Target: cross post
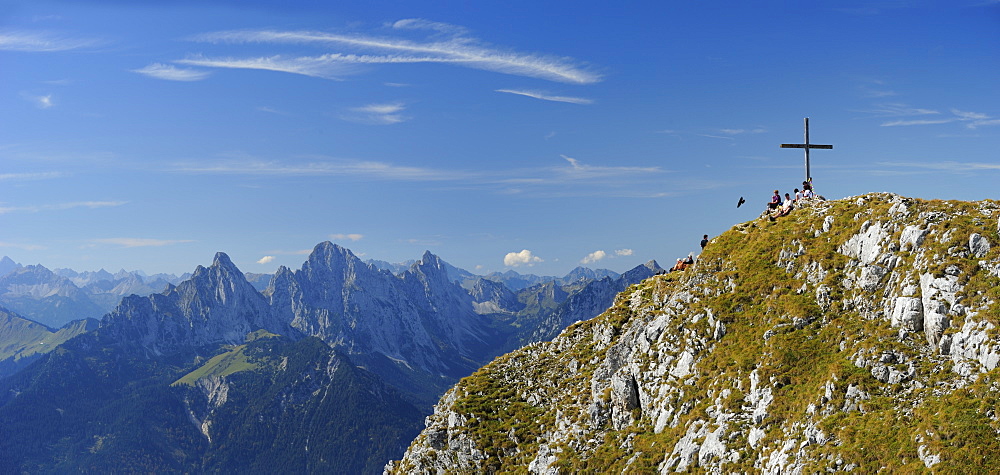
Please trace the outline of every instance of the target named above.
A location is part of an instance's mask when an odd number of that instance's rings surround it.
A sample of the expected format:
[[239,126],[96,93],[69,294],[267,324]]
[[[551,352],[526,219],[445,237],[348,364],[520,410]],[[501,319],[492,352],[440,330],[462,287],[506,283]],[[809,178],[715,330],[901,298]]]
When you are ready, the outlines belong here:
[[805,180],[807,181],[811,180],[810,167],[810,149],[832,149],[834,145],[824,145],[810,144],[809,133],[809,119],[808,117],[804,119],[805,132],[804,143],[802,144],[781,144],[779,148],[800,148],[804,149],[805,157]]

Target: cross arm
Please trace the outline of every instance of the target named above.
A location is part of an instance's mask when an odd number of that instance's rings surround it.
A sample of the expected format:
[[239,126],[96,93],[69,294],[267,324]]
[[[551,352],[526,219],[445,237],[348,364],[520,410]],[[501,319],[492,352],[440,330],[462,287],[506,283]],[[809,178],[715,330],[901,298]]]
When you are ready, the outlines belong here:
[[833,149],[833,145],[828,145],[806,144],[780,144],[780,148],[797,148],[820,149]]

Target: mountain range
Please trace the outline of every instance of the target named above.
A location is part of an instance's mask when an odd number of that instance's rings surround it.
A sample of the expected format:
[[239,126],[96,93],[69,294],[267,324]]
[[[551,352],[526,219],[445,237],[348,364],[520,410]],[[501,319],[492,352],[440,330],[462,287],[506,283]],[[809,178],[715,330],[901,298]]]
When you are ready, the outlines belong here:
[[[421,419],[447,388],[495,357],[536,339],[543,322],[551,327],[550,317],[574,297],[592,292],[608,297],[607,286],[626,286],[663,271],[652,261],[614,279],[577,279],[565,286],[552,281],[514,291],[498,281],[480,278],[467,289],[450,275],[471,279],[429,252],[403,272],[394,273],[360,260],[347,249],[328,242],[318,244],[300,270],[279,268],[262,292],[220,251],[208,267],[199,266],[188,278],[157,293],[128,295],[100,320],[99,328],[77,335],[0,382],[0,471],[132,470],[208,471],[263,470],[269,460],[288,461],[287,470],[378,472],[388,459],[398,458],[421,426]],[[564,309],[557,321],[593,318]]]
[[90,318],[99,319],[114,308],[123,297],[132,294],[146,295],[161,291],[169,284],[176,284],[188,278],[188,274],[179,277],[168,274],[159,274],[148,276],[139,271],[122,271],[112,274],[102,269],[95,272],[77,272],[70,269],[60,269],[50,270],[41,265],[22,266],[5,255],[0,261],[0,305],[36,322],[41,323],[51,328],[59,328],[74,320]]

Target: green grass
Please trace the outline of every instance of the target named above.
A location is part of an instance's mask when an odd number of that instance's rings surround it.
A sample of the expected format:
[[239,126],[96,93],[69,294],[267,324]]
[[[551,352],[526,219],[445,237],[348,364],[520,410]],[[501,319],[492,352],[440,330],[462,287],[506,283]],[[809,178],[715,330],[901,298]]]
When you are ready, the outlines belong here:
[[[585,430],[560,440],[558,468],[566,473],[653,472],[695,421],[707,421],[710,430],[716,427],[709,410],[745,414],[750,374],[756,370],[761,386],[770,386],[774,399],[759,427],[767,433],[756,450],[748,445],[747,433],[754,424],[735,420],[727,443],[741,454],[738,461],[721,464],[722,472],[756,472],[759,457],[777,449],[777,441],[800,436],[803,426],[816,426],[832,440],[803,447],[802,467],[807,474],[855,464],[862,473],[881,471],[911,472],[927,470],[917,454],[920,446],[942,458],[934,470],[944,473],[1000,471],[1000,424],[995,420],[1000,391],[989,375],[966,389],[952,390],[958,380],[948,361],[928,347],[922,332],[900,339],[898,329],[890,327],[891,300],[907,283],[919,285],[921,274],[944,275],[949,266],[959,270],[960,302],[977,313],[974,318],[1000,324],[1000,278],[986,273],[978,261],[997,261],[1000,251],[997,223],[1000,207],[996,201],[973,203],[894,198],[884,193],[799,208],[786,218],[746,222],[715,238],[692,270],[653,277],[629,289],[600,317],[573,325],[560,339],[500,358],[459,383],[461,396],[453,409],[472,420],[465,430],[488,456],[484,471],[523,472],[559,412],[560,421]],[[647,354],[637,354],[631,362],[642,372],[655,367],[655,352],[695,351],[699,358],[694,375],[667,388],[666,404],[678,410],[677,424],[655,434],[647,411],[635,411],[632,424],[620,430],[591,424],[588,408],[594,400],[592,376],[610,348],[596,343],[606,334],[616,341],[625,333],[644,330],[651,319],[664,312],[673,316],[664,331],[671,333],[670,346],[654,342]],[[880,251],[895,258],[895,268],[887,260],[875,262],[887,271],[874,292],[868,293],[853,284],[861,270],[858,261],[840,252],[844,243],[860,232],[866,224],[884,226],[889,234]],[[870,362],[890,351],[905,358],[891,367],[902,371],[912,366],[921,385],[884,383],[854,363],[859,354]],[[904,226],[915,225],[929,230],[922,246],[902,249],[897,245]],[[994,246],[984,259],[967,255],[968,236],[974,232],[985,236]],[[860,388],[868,397],[855,401],[861,410],[845,410],[847,387]],[[726,336],[715,341],[706,311],[726,325]],[[696,298],[661,307],[679,292],[690,292]],[[816,301],[821,284],[829,296],[829,306]],[[544,393],[543,404],[530,404],[527,394]],[[909,213],[889,213],[898,201],[905,202]],[[805,271],[819,267],[826,274],[818,280]],[[951,333],[968,317],[953,315]],[[829,231],[819,233],[827,216],[834,219]],[[607,405],[611,393],[605,390],[596,401]],[[824,400],[826,384],[833,384],[832,399]],[[631,295],[640,295],[641,305],[631,307]],[[574,374],[566,369],[575,362],[579,368]],[[706,342],[704,347],[688,347],[695,341]],[[921,443],[913,435],[925,434]]]

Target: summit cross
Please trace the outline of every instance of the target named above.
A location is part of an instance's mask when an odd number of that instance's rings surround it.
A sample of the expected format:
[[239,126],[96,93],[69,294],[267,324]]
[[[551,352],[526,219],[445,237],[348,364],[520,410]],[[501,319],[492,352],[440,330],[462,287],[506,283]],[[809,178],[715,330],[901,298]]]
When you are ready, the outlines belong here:
[[805,150],[805,180],[807,181],[811,180],[810,167],[810,149],[832,149],[834,145],[824,145],[810,144],[809,139],[809,118],[804,118],[805,130],[805,139],[803,144],[781,144],[779,148],[801,148]]

